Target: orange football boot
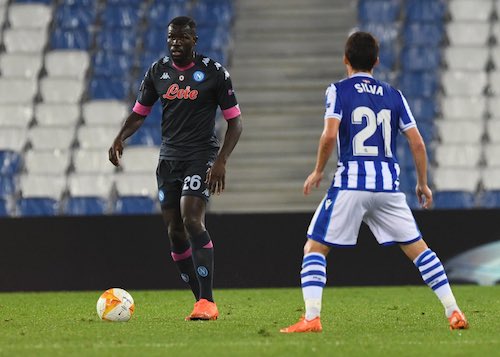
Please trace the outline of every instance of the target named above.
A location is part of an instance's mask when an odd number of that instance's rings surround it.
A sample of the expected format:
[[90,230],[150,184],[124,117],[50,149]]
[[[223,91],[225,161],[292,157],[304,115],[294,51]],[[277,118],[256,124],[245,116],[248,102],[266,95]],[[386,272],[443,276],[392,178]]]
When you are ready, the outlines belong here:
[[457,310],[456,309],[448,319],[449,320],[450,330],[461,329],[468,329],[469,327],[468,321],[463,313]]
[[216,304],[205,299],[201,299],[194,304],[194,308],[190,315],[185,318],[186,321],[201,320],[217,320],[219,313]]
[[322,327],[321,323],[320,318],[319,316],[310,321],[306,320],[304,316],[303,315],[297,323],[285,328],[280,329],[280,332],[285,333],[316,332],[320,332],[322,331]]

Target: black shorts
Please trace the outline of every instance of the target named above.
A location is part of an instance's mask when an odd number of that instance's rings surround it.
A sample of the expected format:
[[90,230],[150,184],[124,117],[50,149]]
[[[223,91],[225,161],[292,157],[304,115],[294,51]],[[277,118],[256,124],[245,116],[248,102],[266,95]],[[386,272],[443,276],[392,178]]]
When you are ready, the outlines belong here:
[[158,187],[160,204],[164,208],[178,207],[181,196],[188,195],[201,197],[208,202],[210,193],[205,182],[207,171],[213,164],[213,160],[206,160],[178,161],[166,160],[160,159],[156,172]]

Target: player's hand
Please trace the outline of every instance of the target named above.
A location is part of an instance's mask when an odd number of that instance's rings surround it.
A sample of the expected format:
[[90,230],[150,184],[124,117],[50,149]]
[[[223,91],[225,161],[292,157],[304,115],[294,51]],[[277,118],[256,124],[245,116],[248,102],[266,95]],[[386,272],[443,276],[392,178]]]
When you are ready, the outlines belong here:
[[120,159],[122,155],[123,151],[123,142],[120,138],[116,138],[113,142],[113,143],[108,152],[109,159],[114,166],[119,166],[120,164]]
[[303,194],[305,195],[309,195],[313,187],[318,188],[323,177],[323,172],[321,172],[313,171],[304,182],[303,190]]
[[428,209],[432,206],[433,198],[431,189],[426,185],[418,185],[417,183],[416,189],[416,193],[419,203],[424,209]]
[[208,169],[205,181],[209,190],[211,194],[216,194],[220,195],[224,191],[225,187],[225,175],[226,171],[225,169],[225,165],[222,161],[216,160],[213,165],[213,166]]

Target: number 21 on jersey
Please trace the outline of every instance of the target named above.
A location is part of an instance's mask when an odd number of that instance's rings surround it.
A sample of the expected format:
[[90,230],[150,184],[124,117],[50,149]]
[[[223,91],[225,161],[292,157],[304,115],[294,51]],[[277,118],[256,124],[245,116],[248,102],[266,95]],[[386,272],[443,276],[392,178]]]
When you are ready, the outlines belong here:
[[378,125],[382,124],[382,133],[384,144],[385,157],[392,158],[393,156],[391,146],[391,111],[388,109],[382,109],[377,114],[370,108],[365,106],[361,106],[354,109],[351,118],[353,124],[358,125],[363,124],[363,118],[366,118],[366,127],[357,133],[353,138],[352,144],[353,148],[353,155],[358,156],[379,156],[379,150],[377,146],[369,145],[365,145],[365,142],[376,134]]

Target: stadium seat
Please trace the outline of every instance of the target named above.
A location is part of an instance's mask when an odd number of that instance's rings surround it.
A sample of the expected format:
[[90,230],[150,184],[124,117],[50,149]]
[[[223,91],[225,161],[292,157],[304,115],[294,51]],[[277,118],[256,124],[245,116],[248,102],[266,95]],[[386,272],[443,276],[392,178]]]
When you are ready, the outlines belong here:
[[145,121],[142,126],[149,126],[161,130],[162,112],[162,108],[161,104],[158,100],[153,107],[151,113],[147,116]]
[[441,64],[441,52],[439,47],[425,46],[416,46],[412,47],[406,47],[402,49],[401,56],[401,64],[404,70],[409,71],[431,71],[435,70],[439,68]]
[[417,122],[418,123],[423,121],[428,122],[432,121],[436,117],[437,113],[437,106],[434,100],[430,98],[418,97],[411,98],[407,97],[406,99]]
[[389,23],[396,22],[399,18],[401,11],[401,2],[397,0],[360,0],[358,3],[358,18],[359,22],[374,22]]
[[73,49],[86,50],[90,49],[91,45],[91,37],[88,31],[84,28],[65,29],[57,28],[52,32],[51,41],[51,47],[54,49]]
[[381,43],[380,45],[379,52],[379,59],[380,61],[378,67],[383,70],[393,70],[396,64],[397,60],[397,51],[394,45],[392,44],[385,43]]
[[483,0],[479,1],[471,0],[454,0],[449,2],[448,8],[450,15],[452,21],[472,21],[485,22],[489,21],[493,13],[494,9],[494,4],[492,0]]
[[74,152],[73,156],[73,160],[74,172],[77,174],[110,174],[114,172],[115,168],[108,159],[108,153],[105,149],[97,150],[91,150],[79,149]]
[[134,58],[130,54],[120,53],[116,53],[105,51],[98,51],[95,55],[93,59],[93,72],[94,76],[108,77],[120,77],[129,73],[132,69],[134,65]]
[[41,54],[8,53],[5,53],[0,56],[0,72],[3,77],[12,77],[32,79],[36,80],[42,67],[42,58]]
[[485,71],[489,65],[490,51],[487,47],[474,47],[453,46],[445,48],[444,52],[444,61],[448,69],[454,71]]
[[485,208],[496,208],[500,207],[500,190],[496,190],[498,191],[486,191],[482,193],[479,197],[479,206]]
[[486,71],[445,71],[442,75],[442,84],[444,92],[447,96],[478,96],[484,93],[487,85],[488,85],[488,77]]
[[467,145],[459,144],[439,144],[435,149],[435,160],[440,167],[467,168],[468,166],[471,170],[478,166],[481,158],[482,150],[482,145],[478,144],[475,145],[471,144]]
[[146,61],[142,63],[148,68],[155,61],[162,57],[159,55],[162,53],[167,53],[166,34],[165,28],[160,28],[152,27],[147,30],[145,34],[144,47],[146,52],[143,56],[143,59],[149,51],[149,55]]
[[50,198],[54,200],[59,200],[66,189],[66,177],[59,175],[21,175],[20,182],[20,188],[23,198]]
[[415,194],[415,190],[417,181],[414,166],[407,168],[402,168],[400,174],[400,182],[399,187],[400,191],[405,192],[411,194]]
[[40,80],[40,94],[44,102],[49,103],[65,103],[72,104],[77,103],[81,100],[85,87],[85,82],[81,79],[45,77]]
[[38,103],[35,107],[35,115],[36,121],[38,125],[43,126],[75,127],[80,119],[80,108],[79,104],[64,104],[60,103],[56,104],[52,103]]
[[30,129],[28,134],[31,145],[34,150],[68,150],[73,145],[75,128],[73,127],[47,127],[37,126]]
[[0,77],[0,91],[3,95],[0,96],[0,105],[11,104],[25,104],[31,106],[36,94],[37,90],[37,81],[33,79],[5,78]]
[[470,96],[468,97],[444,97],[441,102],[441,113],[445,120],[451,120],[455,119],[464,120],[470,120],[474,121],[481,120],[484,118],[486,111],[486,100],[484,96]]
[[[495,40],[496,46],[498,46],[500,43],[500,24],[497,20],[497,22],[493,22],[492,27],[492,35]],[[498,47],[496,47],[495,46],[494,50],[498,50]]]
[[438,135],[442,144],[480,144],[484,133],[484,126],[482,122],[478,122],[465,120],[461,121],[457,120],[443,120],[435,122],[438,130]]
[[[99,173],[100,174],[73,174],[68,177],[68,192],[71,197],[98,197],[106,199],[110,197],[114,182],[113,176]],[[112,167],[111,163],[108,164]]]
[[424,142],[429,143],[433,141],[436,137],[436,132],[434,122],[431,120],[427,119],[425,120],[421,120],[421,121],[417,123],[419,131],[422,136],[424,140]]
[[445,32],[442,23],[407,23],[403,30],[404,44],[407,46],[429,46],[436,47],[440,45],[443,41],[445,36]]
[[90,26],[91,26],[95,23],[97,14],[96,7],[94,6],[83,6],[79,4],[77,5],[64,5],[57,7],[54,17],[54,21],[56,25],[56,28],[64,30],[73,29],[84,29],[88,30]]
[[497,82],[500,81],[500,70],[498,70],[490,72],[489,76],[490,78],[489,82],[490,86],[489,88],[490,92],[493,96],[498,97],[496,98],[497,100],[500,95],[500,83]]
[[154,173],[157,167],[159,158],[159,147],[141,146],[128,146],[124,151],[121,165],[124,171],[128,173]]
[[434,97],[439,88],[439,80],[435,73],[430,71],[428,72],[406,72],[401,75],[398,82],[398,86],[405,96],[412,97]]
[[16,28],[29,28],[46,29],[52,18],[52,11],[51,7],[43,4],[20,4],[14,3],[9,6],[9,10],[8,16],[11,27]]
[[107,4],[101,17],[106,20],[102,22],[104,26],[110,28],[114,27],[127,28],[133,27],[137,26],[142,16],[142,13],[140,7],[140,2],[133,3],[135,4],[130,3],[126,4],[121,3],[119,4],[113,4],[111,3]]
[[[199,38],[197,44],[197,48],[198,52],[203,53],[213,50],[217,50],[224,49],[227,45],[230,40],[229,33],[225,27],[219,26],[207,26],[203,27],[197,27],[197,34]],[[381,49],[386,47],[382,46],[381,45]]]
[[377,22],[371,22],[369,23],[362,23],[360,26],[361,30],[372,33],[377,39],[381,43],[392,43],[397,40],[400,33],[400,25],[397,23],[390,23],[384,24]]
[[90,81],[89,91],[89,95],[91,99],[107,100],[112,99],[116,99],[120,100],[127,99],[129,94],[130,86],[130,81],[116,78],[104,77],[95,77]]
[[498,118],[493,118],[495,119],[491,119],[486,122],[486,128],[487,126],[486,132],[488,136],[490,143],[500,144],[500,119]]
[[95,7],[99,1],[100,0],[61,0],[60,3],[61,5],[66,6],[72,6],[77,5],[83,7]]
[[77,140],[81,148],[90,150],[94,149],[107,151],[118,133],[119,128],[109,127],[89,127],[84,125],[80,127],[77,132]]
[[123,196],[125,197],[120,197],[116,200],[115,205],[114,213],[124,215],[131,215],[152,214],[157,212],[157,207],[155,201],[149,197],[141,196]]
[[[138,35],[136,30],[132,29],[118,29],[114,28],[108,29],[104,28],[98,33],[96,38],[97,46],[104,50],[109,51],[132,53],[136,48],[138,40]],[[162,43],[166,46],[165,42]]]
[[475,207],[475,197],[474,193],[469,192],[455,191],[438,191],[433,194],[434,202],[434,208],[439,209],[469,209]]
[[[195,2],[191,10],[191,15],[196,21],[199,26],[218,25],[226,28],[231,25],[232,17],[232,13],[230,7],[223,3],[211,2],[213,3],[206,3],[201,1],[199,2]],[[395,0],[385,0],[384,2],[393,1]]]
[[65,77],[69,78],[82,79],[84,78],[89,67],[90,60],[87,51],[71,50],[55,50],[47,53],[45,57],[45,68],[49,77]]
[[484,149],[485,159],[487,168],[488,167],[493,167],[500,168],[500,143],[495,143],[497,144],[490,144],[485,146]]
[[490,39],[490,25],[488,22],[484,23],[477,22],[477,23],[466,22],[451,22],[447,24],[446,30],[448,38],[450,45],[457,46],[483,46],[487,45]]
[[0,217],[4,217],[9,216],[9,211],[7,205],[7,201],[5,199],[1,198],[0,199]]
[[24,217],[37,216],[53,216],[57,215],[58,211],[58,203],[55,199],[43,197],[31,197],[29,198],[23,198],[18,201],[18,210],[20,215]]
[[8,150],[0,150],[0,175],[5,176],[12,176],[18,174],[21,170],[23,161],[19,152],[12,151]]
[[405,10],[406,15],[405,20],[408,22],[439,22],[443,20],[446,13],[446,0],[409,0],[405,2],[406,12]]
[[128,140],[128,144],[132,146],[137,146],[135,145],[144,146],[151,146],[160,147],[162,140],[162,135],[160,127],[154,127],[149,125],[147,126],[143,126],[135,133]]
[[37,150],[30,150],[25,155],[25,168],[28,174],[38,174],[57,175],[64,176],[70,164],[70,158],[71,160],[70,152],[66,150],[51,150],[47,151]]
[[413,169],[414,167],[414,162],[413,157],[408,144],[405,143],[403,138],[400,138],[400,140],[398,143],[396,151],[398,162],[402,171],[408,169]]
[[136,174],[126,173],[122,173],[115,175],[115,179],[116,191],[118,197],[123,196],[146,196],[152,198],[156,198],[158,194],[158,191],[156,179],[154,172],[156,171],[151,171],[151,172]]
[[500,191],[500,167],[487,167],[482,170],[481,175],[481,180],[483,188],[486,191]]
[[475,192],[480,180],[480,173],[478,169],[464,168],[444,168],[438,167],[433,170],[433,180],[435,188],[439,191],[460,191]]
[[85,103],[82,107],[82,112],[84,120],[87,125],[108,126],[115,128],[120,127],[126,117],[131,110],[131,107],[125,102],[117,100],[93,100]]
[[33,107],[28,104],[6,104],[0,106],[0,127],[13,127],[21,129],[27,128],[32,120],[33,116]]
[[102,215],[107,213],[107,200],[99,197],[69,197],[63,205],[62,209],[62,213],[66,215]]
[[44,29],[20,29],[10,28],[3,31],[3,42],[7,53],[41,53],[43,50],[47,42],[47,31]]
[[50,5],[52,4],[52,0],[15,0],[16,3],[37,3]]
[[13,196],[17,191],[17,181],[15,177],[16,176],[0,175],[0,197],[6,199],[4,198],[9,198]]
[[7,127],[3,127],[0,131],[0,150],[10,150],[18,152],[22,151],[26,145],[27,141],[27,128]]
[[163,35],[164,39],[166,38],[165,31],[166,24],[169,20],[187,13],[187,2],[176,2],[168,1],[166,2],[162,1],[160,2],[154,2],[149,9],[147,17],[149,25],[155,27],[160,27],[163,31]]

